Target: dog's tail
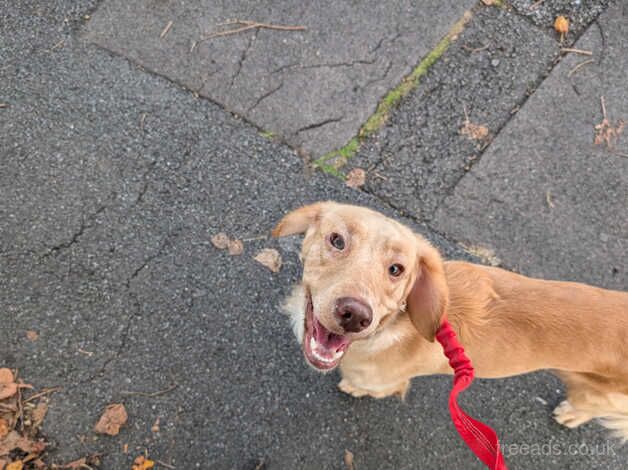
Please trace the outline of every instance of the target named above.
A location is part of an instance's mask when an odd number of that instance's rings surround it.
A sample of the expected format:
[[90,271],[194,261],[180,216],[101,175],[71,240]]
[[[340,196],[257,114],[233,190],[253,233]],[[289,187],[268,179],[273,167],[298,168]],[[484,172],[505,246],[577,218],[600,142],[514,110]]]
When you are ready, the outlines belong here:
[[619,439],[623,443],[628,443],[628,414],[621,414],[616,414],[610,415],[599,419],[600,423],[611,431],[612,436]]

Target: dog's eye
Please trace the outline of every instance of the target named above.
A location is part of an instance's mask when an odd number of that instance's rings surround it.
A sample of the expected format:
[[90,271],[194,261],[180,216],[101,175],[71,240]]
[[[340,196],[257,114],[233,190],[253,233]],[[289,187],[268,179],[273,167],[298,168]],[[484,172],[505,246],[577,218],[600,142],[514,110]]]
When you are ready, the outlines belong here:
[[334,232],[330,234],[329,239],[330,244],[335,248],[340,251],[342,251],[345,247],[345,242],[343,237],[339,234]]
[[392,264],[388,269],[390,275],[394,277],[398,277],[399,276],[404,272],[404,268],[402,265],[398,264]]

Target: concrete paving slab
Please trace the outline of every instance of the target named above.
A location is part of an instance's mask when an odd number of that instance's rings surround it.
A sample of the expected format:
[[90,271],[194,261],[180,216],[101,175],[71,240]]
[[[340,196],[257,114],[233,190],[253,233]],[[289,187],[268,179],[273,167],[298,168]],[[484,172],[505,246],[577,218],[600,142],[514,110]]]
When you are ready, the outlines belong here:
[[[374,110],[378,100],[401,80],[438,42],[475,2],[471,0],[381,3],[376,1],[353,3],[328,1],[312,3],[276,2],[209,1],[193,2],[129,2],[122,0],[108,0],[102,3],[89,27],[87,39],[128,58],[219,103],[264,129],[278,134],[293,146],[299,146],[316,158],[345,144]],[[236,19],[283,25],[300,25],[306,27],[305,31],[252,30],[198,42],[205,36],[231,27],[218,24]],[[164,37],[159,36],[172,20],[172,26]]]
[[[404,100],[392,114],[386,126],[363,144],[355,159],[350,159],[349,164],[368,169],[366,190],[419,218],[428,221],[441,200],[448,194],[478,157],[488,142],[512,116],[512,112],[532,91],[551,65],[558,52],[558,43],[551,37],[511,11],[491,7],[479,9],[459,37],[421,79],[418,88]],[[487,139],[473,140],[460,132],[465,122],[465,110],[472,123],[485,126],[488,132]]]
[[625,47],[628,30],[626,5],[617,4],[601,16],[576,45],[580,49],[593,51],[593,62],[574,70],[589,57],[573,54],[564,59],[491,145],[480,162],[460,183],[439,209],[434,220],[434,226],[456,239],[492,248],[505,263],[530,275],[583,281],[609,288],[628,289],[628,237],[628,159],[619,155],[628,153],[628,139],[624,132],[610,150],[603,145],[594,145],[595,126],[603,120],[600,98],[604,96],[609,119],[614,127],[619,120],[628,118],[628,96],[626,92],[626,71],[628,63]]

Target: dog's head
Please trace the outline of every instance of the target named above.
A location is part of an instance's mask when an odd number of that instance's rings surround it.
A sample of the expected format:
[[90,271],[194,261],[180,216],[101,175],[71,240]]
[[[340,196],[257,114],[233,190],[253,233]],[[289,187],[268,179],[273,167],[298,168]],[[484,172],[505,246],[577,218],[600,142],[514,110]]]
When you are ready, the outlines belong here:
[[286,215],[272,231],[275,237],[305,233],[300,255],[303,263],[302,283],[296,290],[300,305],[289,309],[307,361],[318,370],[330,370],[336,367],[351,342],[365,339],[382,332],[395,316],[408,314],[417,330],[429,341],[433,341],[447,306],[448,293],[442,260],[437,250],[422,237],[400,223],[366,208],[329,202],[322,202],[302,207]]

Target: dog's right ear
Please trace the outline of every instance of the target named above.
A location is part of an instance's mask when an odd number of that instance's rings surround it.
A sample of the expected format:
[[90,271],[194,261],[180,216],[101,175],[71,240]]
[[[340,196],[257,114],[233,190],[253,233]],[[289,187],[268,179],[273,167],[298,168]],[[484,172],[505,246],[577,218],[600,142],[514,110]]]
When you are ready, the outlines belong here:
[[281,237],[296,234],[305,233],[309,227],[317,221],[320,217],[323,207],[325,203],[320,202],[304,206],[293,211],[284,216],[272,231],[272,237]]

